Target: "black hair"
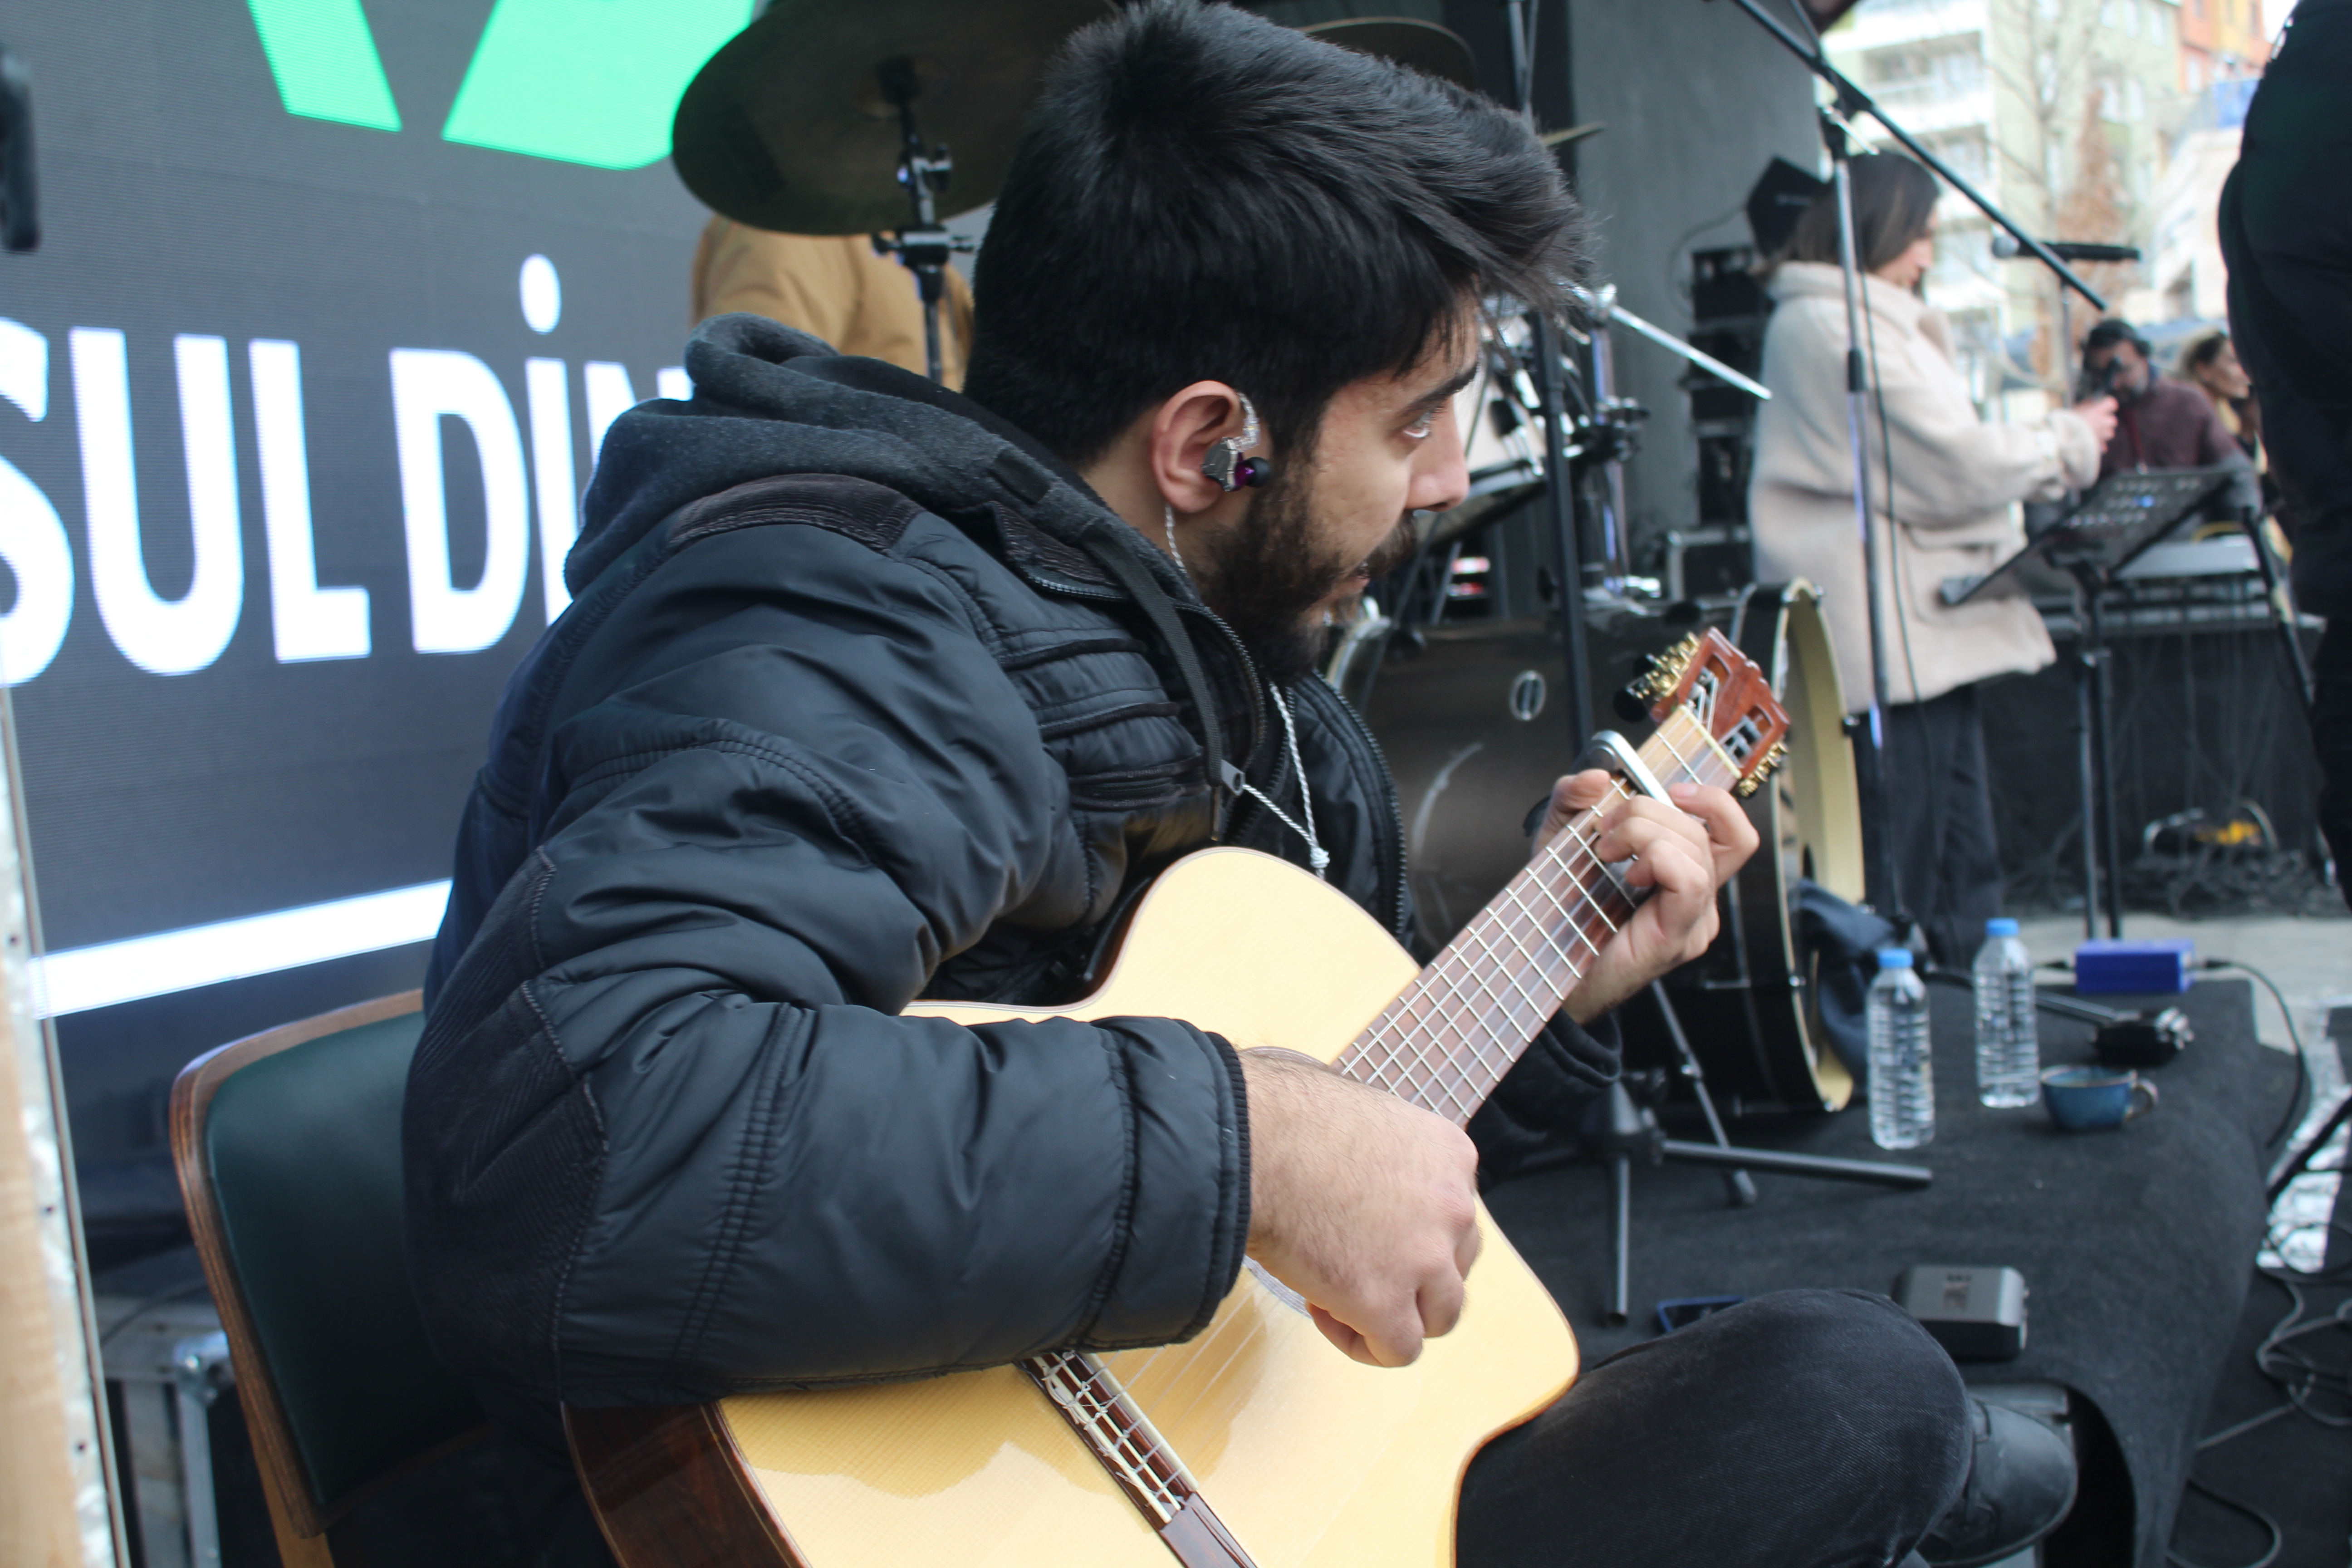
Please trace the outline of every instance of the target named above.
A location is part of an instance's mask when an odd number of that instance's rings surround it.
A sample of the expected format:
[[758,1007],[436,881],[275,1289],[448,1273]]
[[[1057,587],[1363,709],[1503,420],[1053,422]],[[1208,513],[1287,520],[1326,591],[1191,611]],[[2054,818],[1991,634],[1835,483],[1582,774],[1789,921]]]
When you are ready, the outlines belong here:
[[2156,353],[2149,341],[2131,323],[2119,318],[2107,318],[2092,326],[2083,342],[2083,352],[2086,354],[2099,349],[2111,349],[2119,343],[2129,342],[2137,349],[2143,359],[2153,361]]
[[1525,120],[1484,98],[1370,56],[1316,40],[1220,3],[1145,0],[1073,36],[1050,72],[1008,172],[978,264],[967,395],[1077,464],[1097,458],[1142,411],[1196,380],[1222,380],[1251,396],[1277,452],[1306,451],[1331,396],[1355,380],[1409,369],[1460,326],[1465,304],[1502,295],[1566,319],[1565,282],[1581,274],[1582,219],[1556,163]]
[[[1853,157],[1849,163],[1857,258],[1863,271],[1873,272],[1893,261],[1929,230],[1940,189],[1935,176],[1924,166],[1898,153],[1877,153]],[[1835,184],[1830,184],[1799,219],[1779,259],[1839,265],[1839,225]]]

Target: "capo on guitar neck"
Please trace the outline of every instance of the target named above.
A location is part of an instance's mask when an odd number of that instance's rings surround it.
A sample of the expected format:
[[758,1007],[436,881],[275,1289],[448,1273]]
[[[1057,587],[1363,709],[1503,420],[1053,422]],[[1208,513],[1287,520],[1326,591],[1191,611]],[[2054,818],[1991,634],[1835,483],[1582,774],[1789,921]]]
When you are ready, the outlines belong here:
[[1638,792],[1663,802],[1669,798],[1665,788],[1628,740],[1612,731],[1601,731],[1591,737],[1570,771],[1580,772],[1596,768],[1622,774]]

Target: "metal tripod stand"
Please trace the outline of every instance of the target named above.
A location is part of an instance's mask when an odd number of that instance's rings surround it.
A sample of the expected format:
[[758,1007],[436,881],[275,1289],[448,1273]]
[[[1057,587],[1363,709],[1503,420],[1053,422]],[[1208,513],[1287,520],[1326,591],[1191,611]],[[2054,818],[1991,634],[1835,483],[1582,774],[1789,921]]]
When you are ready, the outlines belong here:
[[1604,1323],[1620,1327],[1629,1320],[1632,1172],[1636,1156],[1651,1165],[1668,1159],[1722,1169],[1729,1205],[1739,1208],[1758,1202],[1749,1170],[1917,1189],[1930,1185],[1933,1173],[1925,1167],[1735,1147],[1729,1140],[1706,1085],[1704,1072],[1663,986],[1653,981],[1648,991],[1661,1011],[1679,1057],[1681,1075],[1690,1086],[1711,1131],[1711,1143],[1664,1138],[1653,1106],[1664,1092],[1663,1074],[1652,1086],[1655,1092],[1637,1100],[1622,1077],[1588,1110],[1578,1138],[1583,1156],[1608,1163],[1612,1188],[1611,1229],[1612,1265]]

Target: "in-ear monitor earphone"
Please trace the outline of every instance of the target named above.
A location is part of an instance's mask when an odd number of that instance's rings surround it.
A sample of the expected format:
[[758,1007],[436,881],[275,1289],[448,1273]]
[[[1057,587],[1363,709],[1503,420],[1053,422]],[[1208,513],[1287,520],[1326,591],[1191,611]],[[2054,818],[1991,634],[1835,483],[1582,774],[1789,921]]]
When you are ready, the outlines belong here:
[[1202,465],[1202,472],[1228,494],[1244,487],[1260,487],[1269,481],[1275,472],[1268,459],[1244,456],[1249,447],[1257,445],[1261,435],[1260,420],[1248,396],[1238,394],[1245,425],[1240,436],[1224,437],[1213,443]]

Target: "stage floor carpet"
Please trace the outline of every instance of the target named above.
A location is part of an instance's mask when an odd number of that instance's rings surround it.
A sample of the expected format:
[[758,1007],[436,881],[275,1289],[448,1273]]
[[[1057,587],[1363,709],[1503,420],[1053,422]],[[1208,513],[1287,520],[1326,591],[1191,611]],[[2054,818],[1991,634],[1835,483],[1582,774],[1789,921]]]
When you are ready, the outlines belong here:
[[[2050,1568],[2160,1568],[2196,1440],[2238,1332],[2263,1221],[2264,1140],[2284,1114],[2294,1078],[2292,1058],[2256,1042],[2248,982],[2207,981],[2181,998],[2198,1038],[2179,1059],[2150,1075],[2164,1095],[2158,1110],[2115,1132],[2060,1133],[2039,1109],[1991,1111],[1975,1102],[1969,996],[1958,988],[1932,985],[1938,1136],[1926,1150],[1883,1155],[1869,1142],[1865,1115],[1747,1118],[1732,1126],[1734,1140],[1763,1147],[1930,1165],[1936,1185],[1915,1192],[1759,1173],[1759,1205],[1731,1210],[1718,1173],[1692,1165],[1637,1166],[1633,1186],[1633,1323],[1613,1331],[1600,1324],[1609,1270],[1607,1173],[1597,1164],[1566,1164],[1512,1178],[1486,1194],[1490,1210],[1570,1315],[1591,1362],[1656,1331],[1657,1300],[1817,1286],[1889,1290],[1898,1271],[1916,1263],[2016,1267],[2030,1289],[2028,1346],[2017,1361],[1962,1364],[1971,1383],[2058,1382],[2074,1391],[2085,1485],[2074,1517],[2048,1551]],[[2040,1024],[2046,1064],[2090,1059],[2090,1028],[2043,1014]]]

